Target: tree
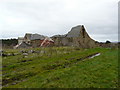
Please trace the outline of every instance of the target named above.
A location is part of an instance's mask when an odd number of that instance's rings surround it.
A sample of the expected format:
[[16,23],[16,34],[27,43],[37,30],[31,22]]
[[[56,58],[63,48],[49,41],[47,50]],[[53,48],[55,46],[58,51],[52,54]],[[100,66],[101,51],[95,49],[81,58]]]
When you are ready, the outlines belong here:
[[107,44],[111,43],[111,42],[107,40],[106,43]]

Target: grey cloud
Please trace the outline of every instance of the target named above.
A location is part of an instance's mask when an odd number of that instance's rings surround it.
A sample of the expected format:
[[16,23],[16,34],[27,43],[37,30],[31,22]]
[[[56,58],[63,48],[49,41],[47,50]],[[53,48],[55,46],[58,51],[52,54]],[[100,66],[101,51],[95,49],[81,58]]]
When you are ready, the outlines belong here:
[[[0,37],[1,38],[7,38],[21,36],[25,34],[26,32],[37,33],[50,36],[57,34],[65,34],[74,26],[81,24],[85,25],[87,31],[90,35],[92,37],[96,40],[100,41],[104,41],[109,38],[110,38],[110,40],[116,41],[117,39],[116,34],[117,36],[118,31],[117,14],[117,0],[98,0],[100,1],[94,0],[47,0],[29,0],[16,1],[12,0],[6,1],[6,0],[0,4],[0,13],[2,13],[0,16],[1,21],[0,22],[1,26],[0,27],[3,32],[2,33],[2,37]],[[12,20],[13,19],[12,23],[10,20]],[[114,39],[114,40],[112,39],[113,37]],[[5,19],[8,18],[7,20]],[[114,34],[113,36],[111,35]]]

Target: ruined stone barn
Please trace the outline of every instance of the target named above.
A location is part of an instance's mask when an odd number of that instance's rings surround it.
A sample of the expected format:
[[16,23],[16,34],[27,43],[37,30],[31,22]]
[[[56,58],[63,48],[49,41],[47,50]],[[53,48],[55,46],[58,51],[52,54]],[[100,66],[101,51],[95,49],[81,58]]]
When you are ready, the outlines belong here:
[[[24,48],[28,46],[28,47],[32,46],[30,47],[36,47],[45,46],[49,46],[55,42],[50,38],[49,37],[38,34],[36,34],[26,33],[24,37],[18,37],[18,45],[14,46],[17,48]],[[24,46],[23,47],[23,45],[24,45]]]
[[57,46],[72,46],[84,48],[92,48],[97,46],[96,43],[96,41],[95,41],[90,37],[86,31],[84,26],[83,25],[79,25],[74,27],[71,29],[71,31],[64,35],[56,35],[52,37],[51,37],[54,41],[54,45]]
[[24,41],[27,43],[31,44],[33,48],[34,47],[39,47],[45,38],[45,36],[37,34],[34,34],[26,33],[24,37]]
[[16,45],[16,47],[21,48],[24,46],[25,47],[27,47],[28,44],[28,47],[39,47],[54,46],[71,46],[76,47],[87,48],[91,48],[95,47],[99,45],[99,43],[91,38],[86,31],[84,26],[83,25],[80,25],[73,27],[67,34],[63,35],[56,35],[50,38],[50,37],[45,36],[38,34],[36,34],[26,33],[24,37],[18,38],[18,45]]

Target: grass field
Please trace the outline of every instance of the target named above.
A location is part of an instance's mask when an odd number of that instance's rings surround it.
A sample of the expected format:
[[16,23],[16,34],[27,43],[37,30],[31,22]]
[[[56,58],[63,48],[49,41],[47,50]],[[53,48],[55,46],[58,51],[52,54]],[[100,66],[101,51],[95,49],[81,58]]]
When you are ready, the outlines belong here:
[[[20,51],[22,50],[18,49],[14,50],[13,49],[5,50],[7,54],[8,53],[17,53],[17,55],[4,57],[2,59],[2,63],[3,69],[2,67],[3,78],[2,76],[3,82],[3,88],[117,88],[118,86],[118,49],[100,48],[85,49],[66,47],[53,47],[49,48],[36,48],[31,50],[33,50],[37,51],[33,53],[29,53],[26,57]],[[91,56],[97,53],[101,53],[100,55],[93,58],[88,58]],[[27,52],[31,49],[22,49]]]

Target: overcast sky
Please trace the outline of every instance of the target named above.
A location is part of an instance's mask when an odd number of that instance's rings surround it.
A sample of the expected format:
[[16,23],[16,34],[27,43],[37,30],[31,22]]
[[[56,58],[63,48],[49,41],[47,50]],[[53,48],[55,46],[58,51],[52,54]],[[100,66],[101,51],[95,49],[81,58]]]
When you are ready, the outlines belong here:
[[0,0],[0,27],[1,33],[0,38],[16,38],[19,36],[24,36],[26,32],[27,33],[37,33],[42,35],[51,36],[58,34],[66,34],[73,27],[79,25],[84,25],[88,33],[94,40],[99,41],[104,41],[108,40],[113,41],[117,41],[118,39],[118,1],[120,0]]

